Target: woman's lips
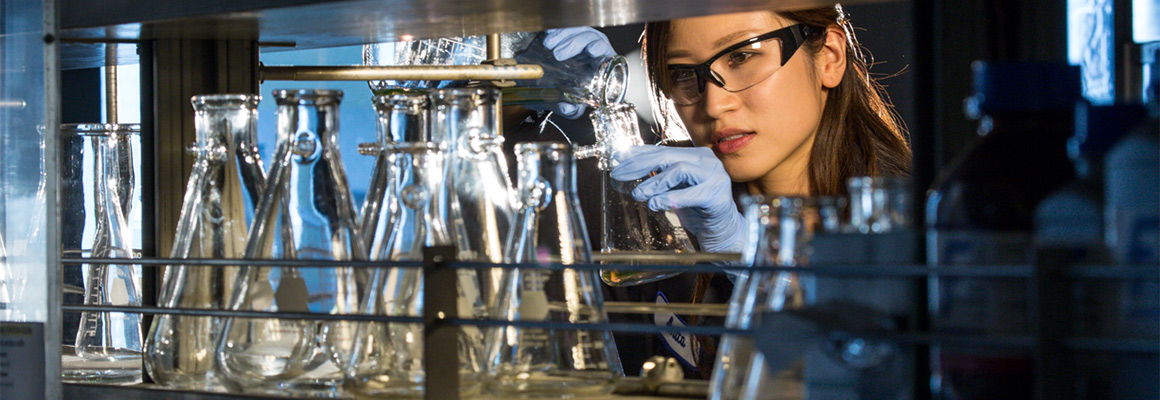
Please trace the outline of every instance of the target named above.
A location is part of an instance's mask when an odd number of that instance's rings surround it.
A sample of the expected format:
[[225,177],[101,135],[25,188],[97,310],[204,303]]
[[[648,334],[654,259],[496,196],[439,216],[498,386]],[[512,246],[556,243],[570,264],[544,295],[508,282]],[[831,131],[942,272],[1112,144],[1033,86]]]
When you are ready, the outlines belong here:
[[741,133],[734,133],[720,138],[712,146],[715,151],[720,154],[729,154],[734,153],[743,148],[751,142],[756,135],[752,132],[745,132]]

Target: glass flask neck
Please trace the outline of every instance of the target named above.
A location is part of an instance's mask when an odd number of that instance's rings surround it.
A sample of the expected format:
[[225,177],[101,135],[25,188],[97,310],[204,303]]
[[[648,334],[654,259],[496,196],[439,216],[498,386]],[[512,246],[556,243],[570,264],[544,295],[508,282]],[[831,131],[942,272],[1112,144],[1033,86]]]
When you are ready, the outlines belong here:
[[422,247],[450,245],[452,241],[444,215],[446,192],[444,183],[446,150],[442,145],[426,142],[393,144],[386,149],[392,160],[392,167],[399,180],[394,187],[398,205],[391,220],[395,221],[386,243],[377,243],[372,250],[377,259],[395,261],[422,261]]
[[429,104],[428,95],[424,92],[410,92],[378,96],[373,99],[378,119],[379,145],[384,146],[393,142],[407,142],[430,141],[428,121],[429,117]]
[[498,106],[500,95],[499,90],[494,88],[454,88],[434,91],[431,96],[434,110],[434,118],[432,132],[434,140],[441,141],[454,145],[465,140],[468,135],[490,138],[497,138],[500,132],[500,110]]
[[592,121],[597,142],[596,149],[599,156],[599,169],[607,171],[618,165],[612,157],[618,152],[626,150],[631,147],[644,144],[640,134],[639,124],[637,118],[636,108],[631,104],[623,103],[601,107],[593,111],[589,116]]
[[195,129],[197,141],[193,150],[199,158],[223,159],[233,143],[237,149],[247,149],[254,146],[257,142],[255,121],[260,96],[240,94],[228,94],[224,95],[193,96],[191,102],[195,111]]

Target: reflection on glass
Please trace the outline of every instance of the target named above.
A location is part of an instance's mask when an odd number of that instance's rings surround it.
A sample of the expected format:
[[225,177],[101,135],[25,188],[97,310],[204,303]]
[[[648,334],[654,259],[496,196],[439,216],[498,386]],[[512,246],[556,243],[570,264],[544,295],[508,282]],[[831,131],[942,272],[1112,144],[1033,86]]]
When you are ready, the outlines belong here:
[[[505,157],[502,151],[503,138],[499,133],[499,92],[495,89],[444,89],[432,92],[432,105],[434,109],[432,135],[450,148],[447,181],[451,188],[448,193],[452,238],[457,248],[459,261],[504,262],[503,246],[510,232],[514,211],[514,198]],[[481,272],[487,277],[483,281],[485,304],[493,305],[502,269],[495,268]]]
[[[339,91],[315,90],[277,90],[274,95],[278,108],[278,141],[266,188],[259,203],[244,253],[246,259],[343,260],[366,260],[365,244],[355,224],[355,212],[337,147]],[[340,364],[349,359],[355,326],[353,322],[319,322],[297,319],[253,318],[236,317],[224,320],[218,343],[218,363],[224,382],[231,391],[259,392],[298,396],[323,397],[342,397]],[[354,313],[357,305],[359,278],[348,268],[315,268],[242,266],[229,303],[230,310],[329,313]]]
[[[376,237],[372,249],[373,259],[384,261],[422,261],[424,247],[452,245],[448,220],[444,218],[446,206],[445,163],[448,153],[444,144],[419,141],[393,143],[387,146],[393,176],[399,178],[391,195],[398,199],[398,206],[390,217],[392,228],[388,235]],[[424,368],[424,326],[417,324],[395,324],[368,322],[359,324],[346,386],[354,396],[370,398],[421,398],[426,378]],[[423,311],[423,278],[421,270],[414,268],[380,268],[373,271],[370,288],[364,294],[360,309],[365,314],[395,316],[421,316]],[[464,327],[458,336],[460,395],[471,396],[478,392],[482,367],[479,351],[483,339],[478,328]],[[483,306],[475,270],[458,269],[458,315],[468,318],[482,315]]]
[[[196,143],[193,149],[196,155],[181,211],[171,256],[176,259],[243,258],[247,231],[265,182],[265,174],[256,149],[257,95],[196,95],[191,101],[195,110]],[[145,345],[147,370],[154,381],[164,386],[195,390],[212,390],[219,387],[215,373],[216,334],[221,323],[217,317],[162,315],[154,317]],[[168,266],[158,301],[160,307],[223,309],[237,277],[237,268]]]
[[[613,380],[623,374],[611,332],[595,330],[562,330],[531,328],[504,327],[489,329],[487,335],[488,390],[494,394],[506,396],[559,398],[607,395],[613,388]],[[558,143],[521,143],[516,146],[519,168],[520,207],[506,252],[510,261],[527,264],[586,264],[591,262],[590,250],[575,191],[575,169],[570,146]],[[492,318],[513,321],[546,321],[568,323],[597,323],[607,321],[595,271],[528,267],[505,270]]]
[[[128,236],[128,224],[125,218],[133,185],[132,174],[123,172],[132,169],[132,159],[128,141],[129,135],[139,132],[138,125],[92,124],[62,126],[62,131],[73,139],[80,138],[87,139],[95,156],[93,187],[95,211],[95,229],[94,242],[89,256],[93,258],[117,258],[130,259],[134,257]],[[63,380],[77,382],[128,383],[140,382],[142,338],[139,314],[108,312],[82,312],[74,348],[77,359],[70,359],[62,363]],[[131,263],[121,264],[85,264],[84,305],[140,306],[140,276]]]
[[[647,205],[632,198],[631,190],[646,178],[625,182],[610,178],[610,171],[616,164],[614,155],[631,147],[643,145],[635,108],[632,104],[616,104],[594,110],[590,115],[594,128],[597,144],[576,150],[577,158],[592,156],[597,157],[602,182],[601,191],[602,210],[600,252],[605,253],[632,252],[655,252],[663,254],[690,253],[695,250],[691,240],[675,215],[670,212],[653,212]],[[661,280],[680,274],[674,271],[623,271],[606,269],[601,271],[601,278],[607,284],[614,286],[630,286]]]
[[[754,265],[801,266],[808,260],[809,242],[820,219],[813,199],[798,197],[782,197],[746,196],[742,199],[747,227],[756,231],[746,249],[753,249]],[[710,382],[710,399],[769,399],[781,392],[772,389],[778,386],[778,382],[801,373],[790,366],[773,372],[766,364],[765,355],[755,349],[752,338],[725,335],[718,349],[718,357]],[[742,276],[736,281],[725,322],[726,327],[744,329],[755,327],[764,312],[799,308],[805,306],[806,296],[802,282],[796,273],[755,271]]]

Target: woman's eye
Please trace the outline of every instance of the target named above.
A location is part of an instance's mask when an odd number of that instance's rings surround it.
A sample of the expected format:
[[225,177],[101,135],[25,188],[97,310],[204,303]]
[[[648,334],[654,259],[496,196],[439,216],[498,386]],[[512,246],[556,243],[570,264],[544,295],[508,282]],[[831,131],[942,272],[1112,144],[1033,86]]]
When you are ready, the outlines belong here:
[[731,66],[737,66],[744,63],[748,61],[759,54],[752,52],[738,51],[731,53],[727,56],[728,64]]

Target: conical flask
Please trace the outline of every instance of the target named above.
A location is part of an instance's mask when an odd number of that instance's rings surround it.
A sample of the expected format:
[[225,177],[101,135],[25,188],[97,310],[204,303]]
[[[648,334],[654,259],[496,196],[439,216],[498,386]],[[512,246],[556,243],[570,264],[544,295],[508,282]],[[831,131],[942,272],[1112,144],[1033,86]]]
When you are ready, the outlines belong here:
[[[424,247],[452,245],[449,225],[444,217],[446,210],[445,163],[448,151],[443,143],[418,141],[394,143],[387,146],[395,176],[399,178],[393,194],[399,204],[389,236],[376,237],[372,249],[372,259],[386,261],[422,261]],[[368,322],[360,324],[346,386],[358,398],[422,398],[425,380],[423,326],[418,324],[408,324]],[[361,307],[362,313],[391,316],[421,316],[423,311],[423,271],[413,268],[374,269],[370,287],[365,293]],[[480,355],[482,337],[478,328],[466,327],[459,334],[460,393],[466,397],[479,391],[482,366]],[[458,274],[458,314],[463,317],[479,316],[484,312],[475,270],[459,269]]]
[[[644,178],[632,181],[619,181],[611,178],[610,173],[615,164],[614,155],[633,146],[644,145],[640,134],[635,106],[628,104],[617,104],[595,109],[590,115],[593,125],[597,144],[577,150],[577,158],[583,158],[589,155],[597,157],[602,182],[601,191],[602,210],[600,252],[612,255],[621,252],[670,254],[695,252],[695,247],[674,212],[655,212],[649,209],[646,204],[633,199],[630,193]],[[653,282],[677,275],[675,271],[621,271],[605,269],[601,271],[601,280],[612,286],[628,286]],[[631,263],[647,263],[639,260]]]
[[[528,397],[568,397],[605,395],[612,391],[614,380],[623,374],[611,332],[603,330],[563,330],[532,328],[503,327],[489,329],[487,338],[488,390],[497,395]],[[512,262],[530,264],[586,264],[592,262],[586,230],[575,193],[574,163],[570,146],[560,143],[522,143],[515,146],[519,163],[518,180],[520,207],[515,220],[515,228],[507,245],[507,254]],[[568,323],[599,323],[607,321],[596,271],[521,268],[505,271],[492,318],[513,321],[546,321]]]
[[[450,151],[448,182],[451,187],[449,215],[454,229],[450,232],[457,248],[457,260],[496,263],[504,262],[504,244],[510,232],[514,211],[514,193],[509,177],[506,160],[502,151],[503,137],[499,135],[499,90],[492,88],[472,88],[468,89],[443,89],[432,92],[434,112],[433,137],[448,144]],[[484,302],[489,306],[493,304],[502,269],[494,268],[483,272]]]
[[[126,169],[132,171],[132,159],[128,141],[129,135],[139,132],[138,125],[94,124],[62,125],[62,133],[86,138],[90,142],[93,154],[93,180],[95,233],[90,258],[120,258],[129,259],[134,257],[129,238],[129,228],[125,217],[132,185],[132,175],[123,173]],[[142,338],[139,314],[110,312],[82,312],[75,344],[75,353],[79,360],[62,363],[62,379],[69,381],[116,383],[135,383],[141,380],[141,360]],[[140,279],[138,270],[128,261],[124,264],[85,264],[85,285],[84,304],[91,305],[140,306]]]
[[[260,97],[255,95],[225,94],[192,97],[197,141],[192,149],[196,156],[188,183],[174,242],[170,257],[176,259],[243,258],[248,228],[265,183],[265,174],[256,148],[257,108]],[[221,387],[215,376],[216,335],[220,318],[161,314],[154,317],[145,345],[145,367],[154,381],[164,386],[192,390],[213,390]],[[238,269],[195,266],[168,266],[158,301],[161,307],[180,308],[223,309],[236,281]]]
[[[808,244],[820,221],[816,204],[813,199],[801,197],[786,197],[744,196],[742,203],[744,208],[747,228],[751,230],[751,239],[742,252],[752,254],[754,265],[787,266],[801,266],[808,258]],[[726,335],[722,338],[710,384],[710,400],[756,399],[774,399],[781,391],[771,390],[777,379],[783,379],[789,370],[771,371],[766,364],[764,355],[755,348],[751,337]],[[755,326],[764,312],[799,308],[806,306],[806,294],[797,273],[753,271],[739,277],[735,284],[735,290],[730,302],[725,324],[729,328],[747,329]]]
[[379,137],[377,143],[362,143],[359,149],[360,154],[376,156],[376,160],[362,209],[360,226],[367,248],[371,247],[375,239],[379,237],[387,238],[392,229],[392,217],[398,215],[399,207],[395,185],[398,180],[397,170],[391,166],[391,153],[386,150],[393,143],[421,141],[429,141],[429,102],[427,92],[407,92],[388,95],[374,96],[373,103],[377,114],[376,129]]
[[[245,253],[246,259],[328,260],[366,260],[364,243],[355,222],[355,212],[337,147],[339,91],[321,90],[276,90],[274,95],[278,108],[278,138],[274,161],[248,237]],[[339,360],[348,359],[355,326],[353,322],[322,322],[294,319],[236,317],[225,319],[218,341],[218,361],[224,384],[232,391],[261,392],[316,397],[342,396]],[[358,303],[358,281],[349,268],[287,266],[283,267],[242,266],[229,303],[230,310],[329,313],[355,313]]]

